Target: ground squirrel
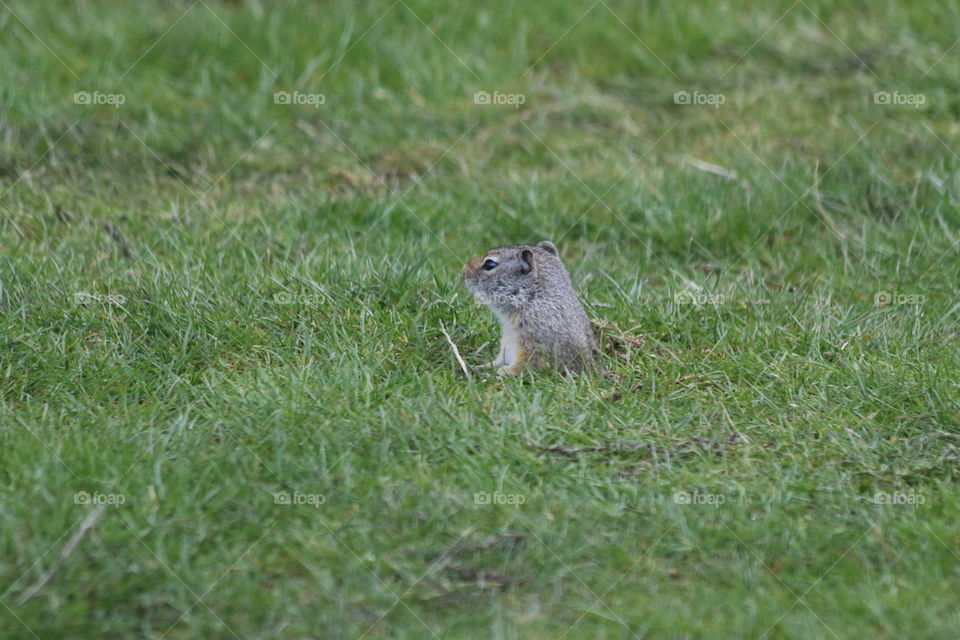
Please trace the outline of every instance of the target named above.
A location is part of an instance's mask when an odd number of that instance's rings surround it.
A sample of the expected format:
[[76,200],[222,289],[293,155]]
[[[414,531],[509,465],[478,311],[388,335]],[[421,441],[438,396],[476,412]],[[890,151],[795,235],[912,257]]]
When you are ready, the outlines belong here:
[[467,262],[462,271],[464,282],[480,301],[489,307],[500,321],[503,331],[498,357],[490,364],[500,375],[519,373],[526,364],[538,367],[549,367],[577,371],[594,360],[596,344],[589,320],[574,290],[568,273],[560,259],[555,245],[547,240],[534,245],[520,245],[495,248]]

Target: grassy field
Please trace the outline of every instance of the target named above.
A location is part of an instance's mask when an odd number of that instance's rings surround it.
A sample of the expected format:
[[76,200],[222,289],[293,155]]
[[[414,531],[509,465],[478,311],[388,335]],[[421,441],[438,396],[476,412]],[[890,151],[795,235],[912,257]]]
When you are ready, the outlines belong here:
[[[960,454],[958,244],[960,240],[960,46],[954,48],[960,6],[953,2],[803,0],[688,3],[622,1],[517,3],[177,1],[158,3],[3,0],[0,14],[0,638],[97,638],[955,638],[960,624]],[[545,240],[556,241],[603,340],[605,373],[569,377],[540,373],[502,381],[477,366],[493,357],[499,327],[458,281],[462,263],[491,246]],[[473,369],[460,372],[444,330]]]

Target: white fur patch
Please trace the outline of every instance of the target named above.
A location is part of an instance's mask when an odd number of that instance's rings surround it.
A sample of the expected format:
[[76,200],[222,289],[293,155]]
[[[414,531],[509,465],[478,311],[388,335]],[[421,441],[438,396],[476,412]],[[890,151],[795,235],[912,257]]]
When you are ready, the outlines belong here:
[[500,321],[503,330],[501,345],[503,352],[503,366],[510,366],[515,362],[519,349],[519,345],[518,334],[515,328],[511,326],[509,319],[502,314],[494,311]]

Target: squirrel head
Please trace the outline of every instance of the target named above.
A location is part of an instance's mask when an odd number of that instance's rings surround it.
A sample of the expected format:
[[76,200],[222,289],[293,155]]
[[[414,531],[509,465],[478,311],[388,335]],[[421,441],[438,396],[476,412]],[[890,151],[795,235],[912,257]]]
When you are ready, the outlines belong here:
[[542,241],[534,245],[517,245],[494,248],[468,261],[463,268],[462,275],[466,285],[480,301],[497,311],[509,313],[519,310],[538,297],[570,287],[567,272],[559,258],[556,246],[548,241]]

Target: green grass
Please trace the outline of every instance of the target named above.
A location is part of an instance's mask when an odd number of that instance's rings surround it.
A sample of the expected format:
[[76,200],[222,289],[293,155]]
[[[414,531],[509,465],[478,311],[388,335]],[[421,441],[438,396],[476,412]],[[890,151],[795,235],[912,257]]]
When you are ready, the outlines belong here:
[[[960,621],[958,309],[960,51],[955,44],[956,3],[837,1],[697,3],[493,3],[115,2],[7,2],[0,14],[0,638],[955,638]],[[472,367],[492,358],[498,328],[458,281],[460,264],[488,247],[545,239],[556,241],[604,341],[606,373],[569,377],[540,373],[502,381],[477,368],[465,379],[442,332],[444,327]],[[473,104],[476,91],[523,95],[521,106]],[[274,104],[278,91],[324,95],[321,106]],[[724,96],[720,107],[674,104],[678,91]],[[922,106],[874,103],[877,91],[924,97]],[[122,96],[123,105],[74,104],[82,92]],[[78,492],[110,497],[105,510],[74,502]],[[302,504],[277,503],[284,492]]]

